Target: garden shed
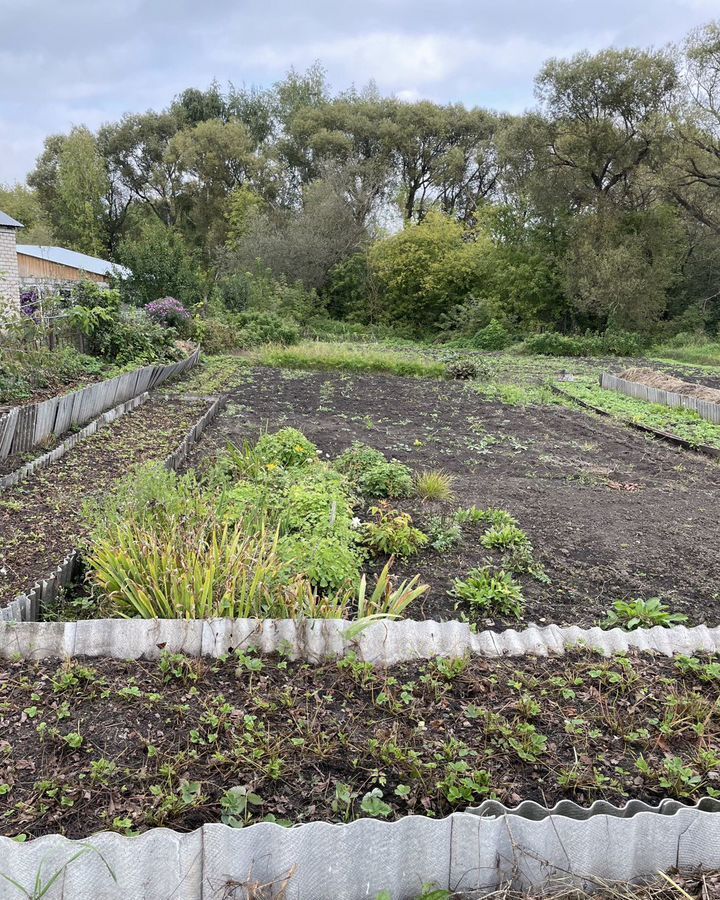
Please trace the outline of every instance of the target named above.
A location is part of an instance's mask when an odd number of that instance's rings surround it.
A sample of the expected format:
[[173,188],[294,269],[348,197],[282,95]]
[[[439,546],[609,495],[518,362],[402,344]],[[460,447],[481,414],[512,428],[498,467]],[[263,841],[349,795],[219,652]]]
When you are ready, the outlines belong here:
[[35,290],[42,294],[51,293],[67,293],[78,281],[91,280],[104,287],[110,286],[111,275],[125,276],[130,273],[126,268],[105,260],[85,254],[59,247],[34,245],[17,245],[17,259],[19,278],[21,289],[26,291]]

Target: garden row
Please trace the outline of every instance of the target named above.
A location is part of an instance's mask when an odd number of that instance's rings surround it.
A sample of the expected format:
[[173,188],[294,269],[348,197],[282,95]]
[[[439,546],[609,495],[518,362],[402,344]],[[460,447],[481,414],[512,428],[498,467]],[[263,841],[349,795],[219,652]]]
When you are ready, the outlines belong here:
[[[88,577],[45,617],[131,616],[132,620],[6,625],[0,631],[6,663],[0,683],[0,811],[4,834],[86,836],[99,829],[118,832],[89,838],[76,864],[57,836],[9,848],[5,874],[26,886],[41,857],[51,859],[66,888],[102,884],[107,896],[153,895],[150,881],[179,896],[226,896],[229,890],[308,898],[409,897],[484,889],[506,882],[540,885],[560,873],[627,878],[682,864],[718,866],[720,725],[718,629],[638,626],[708,619],[704,577],[690,582],[681,603],[611,594],[605,568],[598,573],[604,589],[592,600],[571,541],[598,541],[586,528],[602,528],[617,504],[638,518],[626,527],[634,536],[651,508],[658,531],[683,508],[714,507],[715,476],[692,459],[675,468],[676,452],[565,409],[518,409],[480,402],[475,386],[374,376],[325,376],[244,368],[237,373],[227,409],[194,453],[184,476],[146,465],[81,514],[78,530]],[[633,630],[480,630],[529,621],[623,624]],[[669,588],[645,545],[628,553],[630,576]],[[563,799],[586,806],[598,798],[629,805],[625,814],[611,807],[547,809]],[[614,468],[579,468],[599,446]],[[572,571],[586,586],[581,607],[565,574]],[[429,619],[434,608],[449,622],[391,620],[400,615]],[[654,806],[669,796],[695,807]],[[608,551],[623,545],[621,520]],[[692,543],[704,520],[695,520],[686,538]],[[125,837],[148,831],[133,840],[131,867]],[[578,528],[578,514],[596,515]],[[175,416],[183,402],[167,400]]]

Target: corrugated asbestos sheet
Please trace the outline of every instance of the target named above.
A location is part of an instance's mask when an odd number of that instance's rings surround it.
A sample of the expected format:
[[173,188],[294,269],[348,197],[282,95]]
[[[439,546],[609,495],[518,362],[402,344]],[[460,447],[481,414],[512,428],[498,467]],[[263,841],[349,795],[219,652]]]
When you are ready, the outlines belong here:
[[[44,897],[83,900],[193,900],[200,898],[282,897],[288,900],[374,900],[382,891],[395,900],[417,898],[426,884],[457,891],[487,891],[510,881],[519,889],[559,883],[587,887],[590,879],[628,880],[671,869],[680,859],[686,867],[720,868],[720,818],[718,801],[705,800],[693,807],[681,807],[665,812],[646,807],[641,811],[615,808],[612,815],[602,812],[569,816],[548,813],[537,820],[505,809],[501,816],[484,816],[482,808],[439,820],[412,816],[390,823],[365,818],[346,825],[311,823],[288,829],[266,822],[239,829],[211,823],[188,835],[157,828],[135,838],[103,833],[75,843],[54,834],[23,844],[0,838],[0,871],[30,891],[39,872],[48,880],[56,871],[62,874]],[[254,885],[266,885],[266,894],[251,893]]]
[[182,374],[198,362],[199,347],[190,357],[166,366],[148,366],[63,396],[52,398],[33,405],[14,408],[0,418],[0,459],[26,452],[52,436],[59,437],[72,427],[82,426],[102,413],[155,387],[167,379]]

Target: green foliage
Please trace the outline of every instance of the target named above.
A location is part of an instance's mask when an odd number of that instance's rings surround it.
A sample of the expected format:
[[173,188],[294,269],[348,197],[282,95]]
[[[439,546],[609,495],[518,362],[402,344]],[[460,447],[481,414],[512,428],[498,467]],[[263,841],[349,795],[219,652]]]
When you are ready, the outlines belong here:
[[445,364],[422,355],[416,352],[396,351],[380,348],[371,349],[354,345],[317,342],[301,342],[298,346],[285,348],[271,346],[258,352],[257,359],[260,363],[288,368],[329,370],[337,370],[353,372],[386,372],[400,376],[412,376],[434,378],[443,378],[447,371]]
[[193,255],[180,235],[175,231],[156,220],[148,220],[121,241],[117,253],[118,262],[130,269],[130,276],[119,280],[117,285],[125,302],[142,307],[153,301],[165,296],[176,297],[188,308],[202,300],[205,294],[204,277]]
[[447,377],[458,380],[468,380],[477,378],[482,375],[486,374],[486,370],[482,363],[469,357],[450,360],[446,366],[446,371]]
[[72,348],[60,348],[54,351],[21,349],[17,351],[0,349],[0,403],[10,403],[30,398],[34,392],[48,389],[59,390],[75,382],[94,379],[102,375],[106,367],[104,362],[94,357],[80,353]]
[[668,627],[688,621],[686,615],[675,613],[671,613],[667,606],[658,598],[651,598],[647,600],[638,598],[631,600],[616,600],[601,626],[606,629],[620,627],[630,632],[641,627],[651,627],[655,626]]
[[310,459],[317,458],[318,448],[304,436],[299,430],[292,428],[284,428],[272,434],[265,434],[257,442],[255,452],[265,466],[287,467],[302,466]]
[[481,280],[484,246],[480,243],[466,241],[463,226],[438,212],[430,212],[418,225],[407,224],[403,231],[373,245],[370,250],[369,258],[371,272],[382,287],[383,316],[386,320],[415,328],[418,333],[438,326],[444,313],[462,298],[467,296]]
[[602,335],[588,334],[581,336],[569,336],[551,332],[546,332],[528,337],[519,348],[522,353],[563,357],[586,357],[615,355],[626,356],[641,356],[648,343],[640,336],[634,333],[615,331],[617,332],[606,332]]
[[415,476],[414,485],[416,495],[425,501],[450,501],[454,496],[453,488],[456,481],[455,476],[443,470],[427,470],[419,473]]
[[383,554],[404,558],[416,554],[429,542],[427,536],[413,526],[410,515],[391,508],[386,504],[370,508],[370,513],[375,517],[375,521],[364,523],[363,528],[363,541],[374,554]]
[[462,527],[457,521],[455,517],[445,517],[436,515],[429,518],[424,527],[429,541],[429,546],[440,553],[444,553],[458,545],[462,539]]
[[526,533],[520,529],[517,525],[510,523],[511,524],[493,525],[485,531],[481,539],[482,546],[488,549],[496,549],[504,552],[528,544],[528,537]]
[[478,349],[492,351],[502,350],[509,346],[513,341],[513,337],[505,326],[497,319],[493,318],[487,325],[475,332],[471,339],[471,345]]
[[524,606],[524,601],[520,587],[514,580],[512,575],[502,570],[495,570],[488,566],[480,568],[472,568],[464,579],[455,579],[450,594],[466,602],[484,614],[521,617]]
[[346,477],[355,491],[364,498],[401,498],[409,495],[413,488],[412,474],[408,467],[396,461],[388,461],[382,452],[359,442],[354,442],[350,448],[342,453],[334,462],[334,468]]
[[397,585],[390,574],[391,562],[388,561],[377,578],[372,594],[367,596],[366,576],[362,575],[357,592],[357,613],[358,619],[374,618],[379,616],[395,618],[402,617],[407,607],[429,589],[427,584],[419,584],[420,576],[416,575],[412,579],[404,580]]

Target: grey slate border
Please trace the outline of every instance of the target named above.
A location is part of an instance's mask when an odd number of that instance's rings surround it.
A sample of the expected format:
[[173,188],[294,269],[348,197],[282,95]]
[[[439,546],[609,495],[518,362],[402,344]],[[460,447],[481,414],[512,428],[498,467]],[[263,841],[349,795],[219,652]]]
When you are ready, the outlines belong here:
[[[38,623],[37,620],[41,604],[52,602],[57,596],[60,590],[70,582],[77,572],[79,563],[77,551],[72,551],[47,578],[35,583],[26,593],[19,595],[6,606],[0,609],[0,629],[4,623],[24,623],[37,625],[53,623]],[[177,469],[185,460],[192,446],[199,438],[207,426],[219,413],[225,404],[225,397],[207,398],[211,405],[188,432],[178,448],[164,460],[163,465],[170,469]],[[71,443],[57,456],[44,462],[42,466],[37,465],[44,457],[34,461],[34,471],[47,465],[59,458],[82,437],[83,431],[69,439]],[[119,411],[119,407],[104,416],[112,416],[111,421],[129,410]],[[129,403],[138,406],[149,396],[147,393]],[[95,432],[103,423],[99,423],[102,416],[87,428],[94,427]],[[52,454],[61,449],[59,446]]]
[[561,881],[564,886],[589,887],[593,879],[627,881],[676,867],[720,868],[720,816],[713,801],[702,801],[691,808],[680,805],[667,815],[650,808],[626,816],[619,809],[577,817],[551,813],[536,820],[510,811],[491,819],[473,812],[457,812],[441,821],[412,815],[391,823],[365,818],[346,825],[317,822],[286,828],[268,822],[237,829],[211,823],[186,835],[158,827],[134,838],[103,832],[78,843],[53,834],[22,844],[0,837],[0,872],[30,889],[39,870],[46,880],[68,863],[83,845],[95,848],[70,864],[46,896],[48,900],[68,897],[98,900],[207,900],[251,895],[242,888],[250,883],[274,885],[287,900],[356,900],[375,897],[384,890],[395,900],[415,899],[426,882],[453,891],[488,891],[510,881],[516,889],[537,888]]

